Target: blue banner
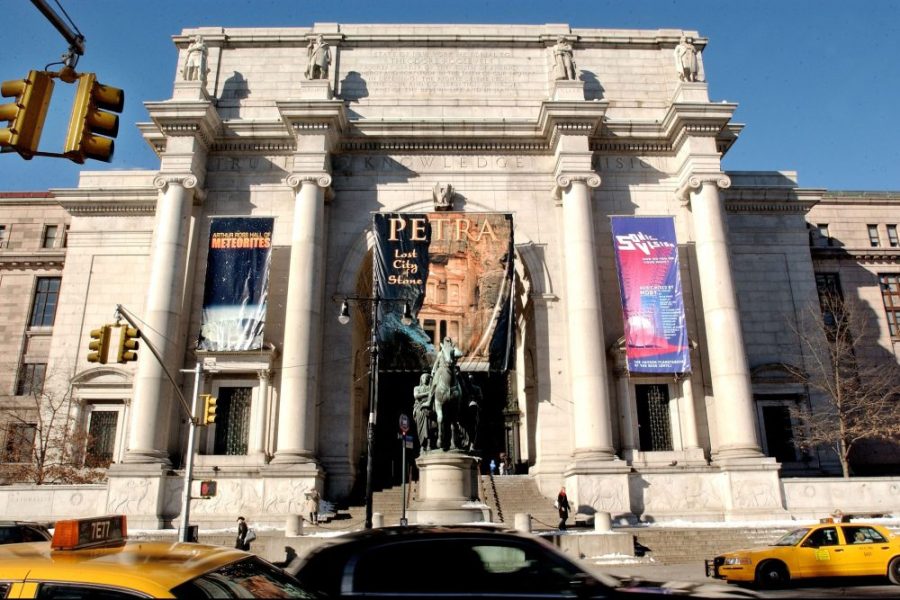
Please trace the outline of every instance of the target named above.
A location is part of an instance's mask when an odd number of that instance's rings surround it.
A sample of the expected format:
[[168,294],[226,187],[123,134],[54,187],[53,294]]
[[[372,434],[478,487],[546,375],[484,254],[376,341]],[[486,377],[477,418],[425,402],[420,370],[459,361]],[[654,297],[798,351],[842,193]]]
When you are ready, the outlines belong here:
[[685,319],[674,220],[670,217],[624,217],[611,217],[612,231],[617,264],[624,321],[626,356],[629,371],[637,373],[690,373],[689,344]]
[[203,305],[198,349],[212,351],[233,351],[256,350],[262,348],[272,247],[273,218],[226,217],[211,220]]

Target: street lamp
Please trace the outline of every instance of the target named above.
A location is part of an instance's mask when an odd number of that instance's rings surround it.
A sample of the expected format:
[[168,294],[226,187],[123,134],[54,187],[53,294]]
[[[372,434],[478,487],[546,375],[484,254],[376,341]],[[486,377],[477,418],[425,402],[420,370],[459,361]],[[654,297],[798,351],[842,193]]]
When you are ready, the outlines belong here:
[[377,337],[379,313],[379,305],[383,302],[404,302],[403,314],[401,318],[401,324],[409,326],[413,321],[409,302],[402,299],[396,299],[382,298],[375,285],[375,295],[370,297],[356,296],[343,297],[338,320],[340,324],[345,325],[350,322],[349,307],[349,302],[364,303],[371,303],[372,309],[372,319],[370,351],[369,386],[369,416],[367,430],[367,459],[366,482],[365,517],[364,527],[370,530],[373,526],[372,520],[373,514],[373,487],[375,436],[375,428],[377,420],[378,386],[378,341]]

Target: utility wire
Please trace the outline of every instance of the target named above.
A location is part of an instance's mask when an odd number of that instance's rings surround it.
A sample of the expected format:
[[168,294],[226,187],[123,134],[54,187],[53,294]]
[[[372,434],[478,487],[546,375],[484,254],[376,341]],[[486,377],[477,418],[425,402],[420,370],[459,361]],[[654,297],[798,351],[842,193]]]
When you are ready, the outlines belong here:
[[59,9],[66,18],[73,29],[80,37],[84,37],[82,33],[74,22],[62,6],[58,0],[54,0],[55,4],[59,7]]

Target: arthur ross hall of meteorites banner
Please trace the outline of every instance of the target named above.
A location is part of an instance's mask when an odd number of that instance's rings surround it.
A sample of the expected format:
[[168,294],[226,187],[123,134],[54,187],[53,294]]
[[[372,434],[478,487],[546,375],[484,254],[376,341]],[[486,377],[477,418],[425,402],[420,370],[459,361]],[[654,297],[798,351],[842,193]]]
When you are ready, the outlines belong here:
[[257,350],[261,348],[266,315],[274,218],[224,217],[211,219],[204,297],[198,349],[213,351],[232,351]]
[[[428,371],[437,343],[449,336],[464,355],[459,361],[462,370],[503,371],[512,368],[513,331],[514,267],[512,215],[500,213],[435,212],[431,213],[373,213],[373,227],[376,240],[374,263],[374,283],[382,299],[378,331],[380,368],[384,370]],[[416,318],[411,325],[403,325],[401,320],[404,302],[408,302]]]

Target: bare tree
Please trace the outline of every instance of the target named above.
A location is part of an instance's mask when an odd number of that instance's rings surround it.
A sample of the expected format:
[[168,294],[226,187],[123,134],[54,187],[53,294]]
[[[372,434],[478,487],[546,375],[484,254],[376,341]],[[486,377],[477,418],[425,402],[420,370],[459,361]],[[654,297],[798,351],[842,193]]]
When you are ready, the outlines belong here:
[[795,331],[803,348],[805,368],[791,367],[792,374],[808,387],[820,401],[807,408],[795,407],[791,409],[792,417],[801,424],[802,439],[798,440],[801,447],[807,450],[817,446],[829,447],[837,454],[845,478],[850,476],[850,457],[854,447],[865,440],[881,440],[895,443],[900,435],[900,366],[892,354],[871,352],[872,348],[879,348],[867,308],[852,300],[845,300],[837,289],[820,293],[819,306],[811,306],[805,311]]
[[3,398],[3,420],[7,429],[6,446],[3,450],[3,476],[9,482],[24,482],[38,484],[71,484],[99,482],[105,478],[105,471],[99,468],[109,466],[88,462],[88,467],[84,467],[87,451],[90,447],[90,438],[77,420],[72,418],[73,401],[69,387],[55,388],[45,382],[43,372],[31,370],[26,377],[21,378],[17,396]]

